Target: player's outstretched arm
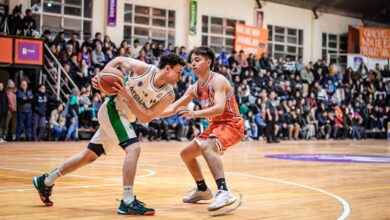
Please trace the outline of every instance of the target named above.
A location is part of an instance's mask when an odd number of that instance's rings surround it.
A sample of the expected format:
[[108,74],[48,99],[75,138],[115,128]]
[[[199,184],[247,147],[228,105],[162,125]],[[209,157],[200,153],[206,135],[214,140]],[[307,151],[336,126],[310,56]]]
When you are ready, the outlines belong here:
[[204,118],[216,116],[222,114],[225,108],[226,100],[226,92],[227,88],[228,88],[232,89],[229,82],[222,76],[217,80],[212,80],[212,84],[214,91],[214,105],[211,107],[206,109],[195,111],[190,110],[186,107],[181,107],[177,110],[179,115],[187,119],[198,118]]
[[138,60],[128,57],[116,57],[111,61],[108,63],[107,63],[105,67],[110,67],[114,68],[121,67],[123,72],[124,71],[127,70],[137,75],[140,75],[144,73],[148,70],[150,66],[146,63],[142,61]]
[[128,106],[135,115],[140,122],[145,123],[149,122],[158,117],[161,112],[161,110],[166,108],[175,100],[175,96],[173,92],[172,92],[164,98],[155,104],[154,104],[152,108],[148,109],[147,111],[138,105],[131,95],[130,96],[123,84],[121,85],[116,82],[115,81],[115,86],[113,87],[117,92],[119,97],[116,98],[124,99],[123,100]]
[[187,106],[195,97],[194,90],[194,85],[193,85],[188,88],[183,96],[175,102],[170,105],[162,112],[158,115],[159,118],[163,118],[168,117],[172,115],[176,114],[177,111],[179,107],[183,106]]

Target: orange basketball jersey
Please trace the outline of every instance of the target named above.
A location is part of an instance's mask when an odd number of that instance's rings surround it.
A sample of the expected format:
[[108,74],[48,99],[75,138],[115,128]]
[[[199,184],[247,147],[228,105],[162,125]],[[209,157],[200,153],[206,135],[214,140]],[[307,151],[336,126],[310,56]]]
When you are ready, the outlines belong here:
[[[235,99],[234,93],[232,87],[230,94],[226,96],[227,99],[225,105],[224,111],[222,115],[207,118],[210,124],[224,122],[236,122],[242,119],[239,110],[237,103]],[[195,84],[194,88],[194,92],[199,101],[201,105],[202,109],[207,109],[214,105],[214,91],[212,87],[212,81],[217,77],[215,77],[217,73],[211,71],[209,77],[205,85],[201,85],[201,82],[198,80]]]

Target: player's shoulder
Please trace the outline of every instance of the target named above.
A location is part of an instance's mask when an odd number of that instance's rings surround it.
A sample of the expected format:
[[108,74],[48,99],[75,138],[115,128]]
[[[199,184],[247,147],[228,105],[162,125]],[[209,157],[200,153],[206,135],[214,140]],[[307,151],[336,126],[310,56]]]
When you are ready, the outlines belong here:
[[211,83],[214,86],[212,87],[217,86],[230,86],[230,83],[228,79],[222,75],[216,72],[213,72],[214,76],[212,77],[214,77]]

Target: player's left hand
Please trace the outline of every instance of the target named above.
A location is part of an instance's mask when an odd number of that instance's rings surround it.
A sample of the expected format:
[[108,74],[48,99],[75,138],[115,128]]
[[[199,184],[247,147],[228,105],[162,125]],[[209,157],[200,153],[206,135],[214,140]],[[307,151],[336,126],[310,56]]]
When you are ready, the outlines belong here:
[[180,107],[179,109],[178,107],[177,113],[182,117],[187,120],[194,119],[195,117],[195,112],[191,110],[190,110],[186,107]]
[[125,98],[127,98],[128,94],[124,85],[125,84],[120,83],[122,84],[120,84],[116,82],[114,82],[114,86],[112,88],[116,91],[118,95],[120,95]]

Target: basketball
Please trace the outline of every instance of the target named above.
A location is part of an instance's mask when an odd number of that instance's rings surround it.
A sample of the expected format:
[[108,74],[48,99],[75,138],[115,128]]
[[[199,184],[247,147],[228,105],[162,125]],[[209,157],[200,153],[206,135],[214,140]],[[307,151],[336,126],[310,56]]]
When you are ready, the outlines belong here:
[[124,74],[119,70],[115,68],[107,67],[106,67],[99,73],[98,84],[101,91],[109,95],[114,94],[117,92],[111,87],[113,87],[115,82],[120,83],[118,84],[124,83]]

